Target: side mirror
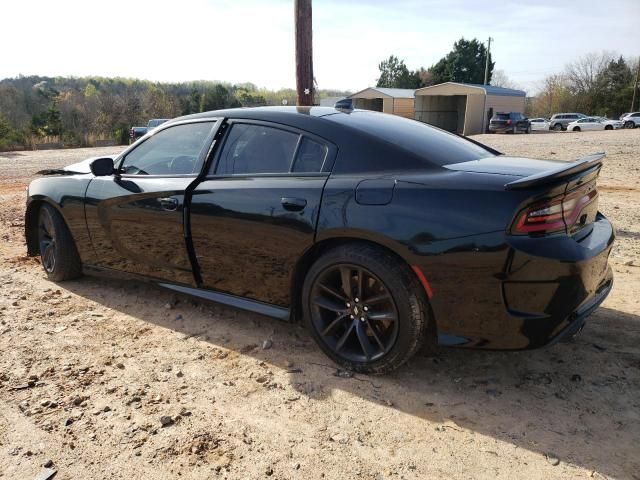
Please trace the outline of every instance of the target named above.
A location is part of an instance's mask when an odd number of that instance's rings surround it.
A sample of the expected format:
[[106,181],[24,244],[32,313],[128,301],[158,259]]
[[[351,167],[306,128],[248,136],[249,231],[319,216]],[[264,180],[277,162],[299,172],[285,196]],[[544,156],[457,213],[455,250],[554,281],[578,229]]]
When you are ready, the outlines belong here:
[[108,176],[114,174],[114,163],[112,158],[99,158],[91,162],[90,167],[91,172],[95,176]]

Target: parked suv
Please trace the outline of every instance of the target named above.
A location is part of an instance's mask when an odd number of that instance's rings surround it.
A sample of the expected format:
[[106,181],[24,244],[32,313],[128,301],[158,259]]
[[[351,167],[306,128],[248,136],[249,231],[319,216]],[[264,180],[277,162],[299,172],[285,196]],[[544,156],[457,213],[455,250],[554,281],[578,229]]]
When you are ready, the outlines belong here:
[[620,120],[623,122],[624,128],[628,128],[632,129],[638,127],[640,127],[640,112],[634,112],[632,113],[628,113],[623,117]]
[[574,122],[578,120],[586,117],[586,115],[579,113],[558,113],[560,114],[555,114],[551,117],[549,125],[549,129],[557,131],[566,130],[569,123]]
[[517,131],[522,131],[529,134],[531,130],[531,122],[519,112],[499,112],[494,114],[489,123],[489,132],[492,133],[500,132],[509,133],[517,133]]

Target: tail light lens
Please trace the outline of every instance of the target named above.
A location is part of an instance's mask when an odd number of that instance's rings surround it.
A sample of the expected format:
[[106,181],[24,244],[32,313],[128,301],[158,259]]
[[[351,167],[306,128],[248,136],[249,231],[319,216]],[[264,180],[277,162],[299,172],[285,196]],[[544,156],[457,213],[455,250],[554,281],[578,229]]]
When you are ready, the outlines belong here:
[[507,124],[510,125],[512,124],[512,120],[510,118],[508,121],[507,119]]
[[546,201],[533,204],[522,211],[518,216],[511,231],[516,234],[543,234],[561,231],[572,227],[580,215],[585,206],[595,201],[598,195],[594,185],[584,187],[564,195],[558,196]]

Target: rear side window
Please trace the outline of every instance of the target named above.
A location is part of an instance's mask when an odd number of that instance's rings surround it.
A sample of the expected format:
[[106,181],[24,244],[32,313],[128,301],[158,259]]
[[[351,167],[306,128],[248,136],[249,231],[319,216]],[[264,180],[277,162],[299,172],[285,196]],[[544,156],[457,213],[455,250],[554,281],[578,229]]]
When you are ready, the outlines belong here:
[[[409,160],[405,163],[400,163],[401,158],[394,159],[392,163],[384,166],[386,170],[391,168],[404,169],[408,168],[415,169],[423,168],[429,164],[442,166],[475,160],[495,155],[490,151],[463,138],[418,121],[381,113],[355,110],[349,114],[328,115],[322,118],[342,124],[365,133],[383,141],[418,157],[416,162]],[[371,164],[369,169],[374,170],[380,166]],[[372,142],[371,148],[376,149],[375,142]]]
[[307,137],[303,137],[297,152],[293,170],[295,172],[319,172],[321,171],[327,155],[328,151],[326,146],[312,140]]
[[268,173],[286,173],[290,171],[299,137],[298,134],[275,128],[251,124],[233,124],[222,149],[216,170],[217,175]]

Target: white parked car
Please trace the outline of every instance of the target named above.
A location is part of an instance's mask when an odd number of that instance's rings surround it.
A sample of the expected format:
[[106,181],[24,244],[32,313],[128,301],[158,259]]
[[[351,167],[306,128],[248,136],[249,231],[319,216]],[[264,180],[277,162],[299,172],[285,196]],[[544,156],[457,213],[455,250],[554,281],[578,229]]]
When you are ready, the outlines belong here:
[[621,121],[605,119],[601,117],[586,117],[570,123],[567,126],[567,131],[579,132],[582,131],[607,130],[611,130],[622,127],[623,123]]
[[633,128],[640,127],[640,112],[632,112],[634,113],[629,113],[625,114],[625,116],[620,119],[622,122],[625,128]]
[[606,127],[610,126],[614,129],[618,129],[623,128],[624,124],[624,122],[619,120],[609,119],[605,117],[593,117],[595,118],[605,125],[605,130],[609,130],[612,128],[608,128]]
[[543,118],[532,118],[534,119],[530,119],[531,129],[532,131],[541,130],[549,130],[549,122],[547,119]]

